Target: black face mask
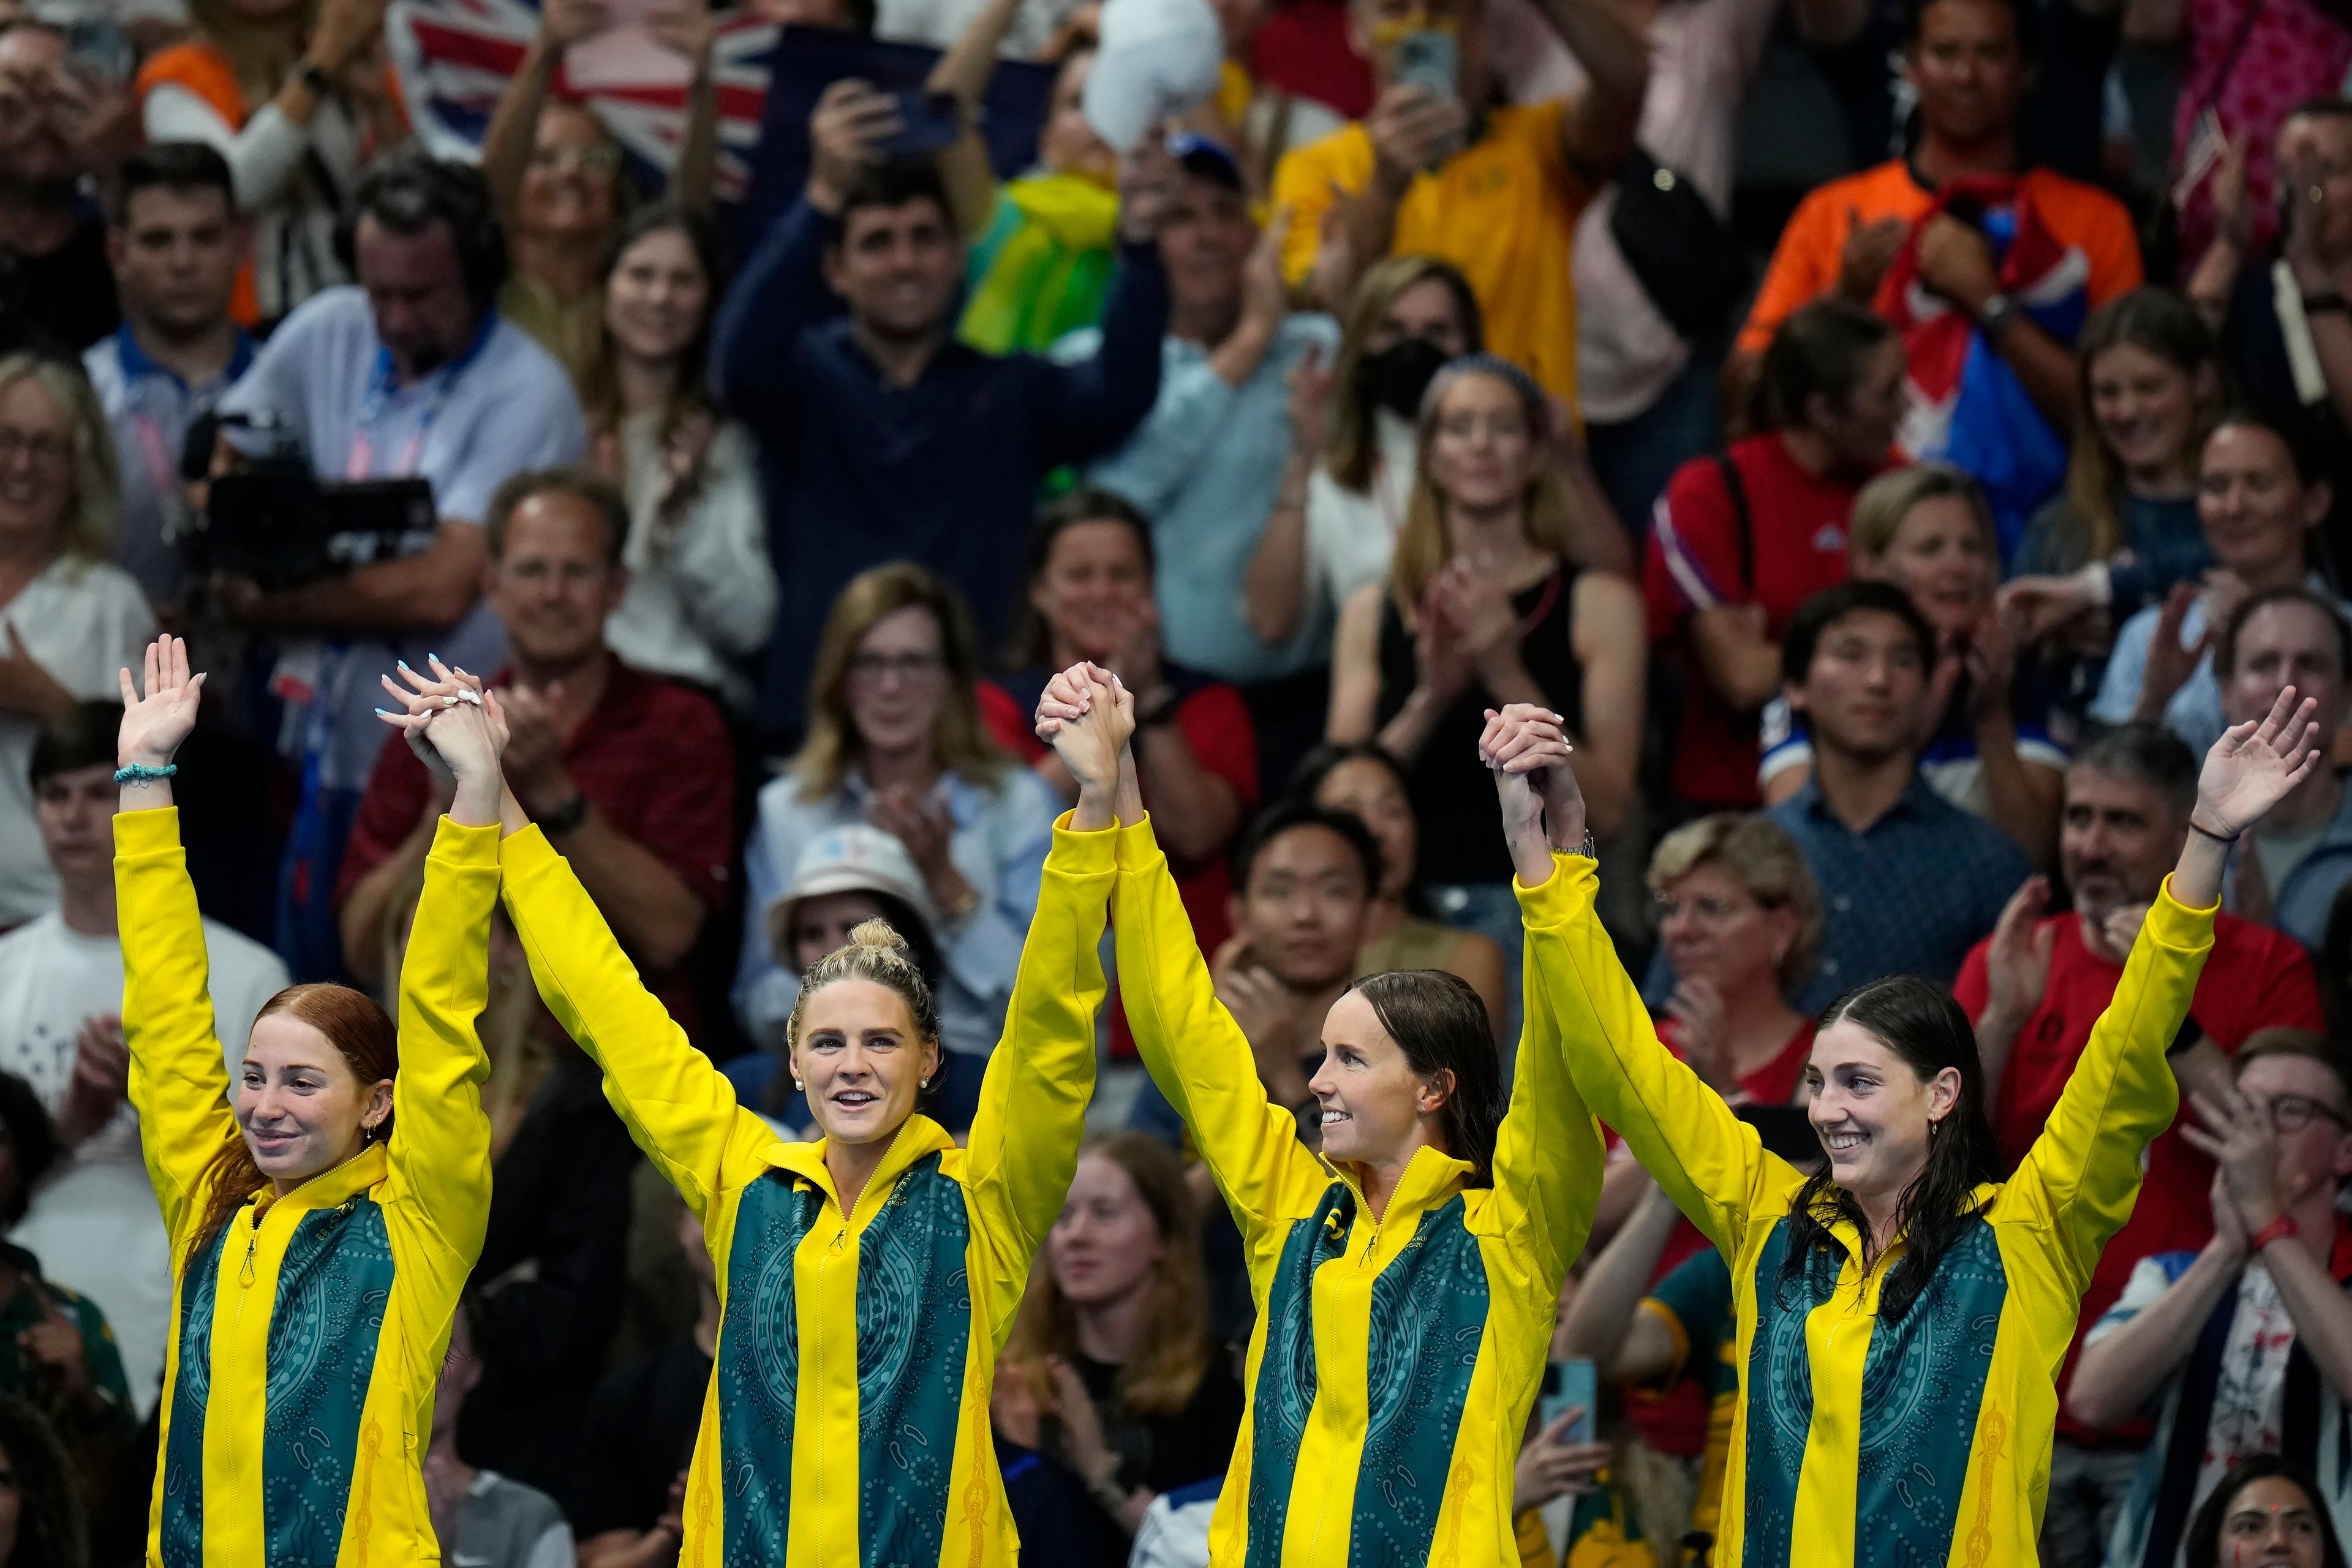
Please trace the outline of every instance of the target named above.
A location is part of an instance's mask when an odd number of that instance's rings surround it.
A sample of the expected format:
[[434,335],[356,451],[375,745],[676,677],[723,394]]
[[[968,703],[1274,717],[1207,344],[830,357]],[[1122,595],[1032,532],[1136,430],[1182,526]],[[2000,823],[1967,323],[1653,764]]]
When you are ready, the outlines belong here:
[[1417,418],[1426,389],[1449,356],[1423,338],[1410,337],[1360,362],[1359,391],[1372,403],[1409,420]]

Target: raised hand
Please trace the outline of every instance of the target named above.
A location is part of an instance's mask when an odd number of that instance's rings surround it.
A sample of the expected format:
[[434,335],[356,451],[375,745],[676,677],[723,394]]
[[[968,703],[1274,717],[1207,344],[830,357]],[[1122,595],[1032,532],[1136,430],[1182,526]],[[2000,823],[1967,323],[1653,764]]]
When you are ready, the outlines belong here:
[[383,677],[383,686],[401,706],[401,711],[377,710],[383,721],[401,731],[409,747],[436,776],[454,784],[451,818],[464,825],[483,826],[498,822],[504,783],[500,762],[509,736],[507,720],[498,694],[485,691],[481,679],[432,658],[430,679],[402,662],[398,668],[406,687]]
[[1586,836],[1586,805],[1570,762],[1573,748],[1566,737],[1562,715],[1530,704],[1511,704],[1499,710],[1487,710],[1487,725],[1480,742],[1481,761],[1498,771],[1526,775],[1542,799],[1550,847],[1571,851],[1581,847]]
[[2224,1083],[2210,1092],[2197,1090],[2189,1096],[2197,1124],[2183,1120],[2176,1124],[2183,1140],[2215,1162],[2226,1193],[2248,1235],[2264,1230],[2304,1194],[2281,1190],[2278,1179],[2278,1148],[2268,1106],[2256,1104],[2233,1083]]
[[2265,717],[2230,727],[2209,752],[2200,773],[2191,826],[2215,837],[2232,840],[2255,824],[2313,772],[2322,755],[2315,747],[2316,700],[2299,699],[2295,688],[2284,688]]
[[119,731],[118,766],[165,767],[194,728],[199,711],[204,674],[190,672],[184,640],[174,637],[159,637],[144,651],[143,697],[127,668],[118,671],[124,714]]
[[1988,1013],[2014,1028],[2021,1026],[2040,1005],[2046,991],[2057,928],[2042,926],[2041,919],[2047,908],[2050,888],[2046,876],[2030,876],[2006,903],[1987,949]]
[[807,192],[811,204],[823,213],[836,214],[845,195],[861,173],[880,157],[880,143],[902,129],[896,101],[887,94],[862,80],[845,78],[831,83],[818,98],[810,123],[811,156]]
[[1135,722],[1134,696],[1119,677],[1082,662],[1056,677],[1059,692],[1076,700],[1058,700],[1051,688],[1040,706],[1040,728],[1043,732],[1047,701],[1056,701],[1060,710],[1077,709],[1076,713],[1059,718],[1048,741],[1080,787],[1080,800],[1072,824],[1082,830],[1097,830],[1114,825],[1121,758],[1131,739]]
[[1121,161],[1118,180],[1118,237],[1129,245],[1156,241],[1174,205],[1178,188],[1178,169],[1162,132],[1156,129]]

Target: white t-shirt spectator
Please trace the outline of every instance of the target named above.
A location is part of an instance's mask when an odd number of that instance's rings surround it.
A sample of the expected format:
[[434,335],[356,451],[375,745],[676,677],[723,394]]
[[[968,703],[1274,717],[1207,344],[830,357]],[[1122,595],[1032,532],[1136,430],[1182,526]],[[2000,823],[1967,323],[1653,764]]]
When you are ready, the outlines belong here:
[[623,557],[631,577],[625,599],[606,620],[605,642],[627,665],[715,691],[739,715],[751,712],[757,695],[745,661],[765,644],[775,616],[777,592],[752,444],[745,430],[730,421],[714,432],[688,496],[666,511],[663,503],[673,484],[658,439],[659,409],[630,416],[618,429],[631,525]]
[[[466,354],[404,387],[393,388],[365,293],[347,285],[316,294],[284,322],[221,405],[225,413],[270,411],[290,421],[318,474],[327,479],[421,476],[430,481],[440,519],[480,522],[499,485],[520,470],[577,462],[586,450],[586,430],[568,374],[555,359],[519,328],[493,314]],[[385,732],[373,713],[383,697],[376,680],[403,658],[419,668],[434,651],[478,673],[495,670],[504,662],[503,635],[487,605],[478,603],[456,628],[392,643],[372,638],[304,647],[280,663],[280,689],[311,693],[307,703],[289,700],[280,749],[298,758],[316,743],[325,789],[362,791]],[[406,542],[412,552],[429,545],[432,535],[420,532]]]
[[[60,557],[0,608],[0,623],[13,634],[14,645],[79,700],[119,699],[118,671],[138,668],[156,628],[152,612],[135,581],[113,564]],[[56,904],[58,889],[35,826],[28,767],[40,726],[24,714],[0,713],[0,927],[26,921]]]
[[[143,1164],[135,1114],[126,1103],[106,1127],[94,1133],[45,1182],[11,1238],[40,1258],[45,1275],[95,1300],[114,1330],[128,1381],[142,1417],[158,1395],[170,1327],[171,1283],[168,1237]],[[120,1016],[125,975],[118,941],[74,933],[53,910],[0,939],[0,1068],[25,1078],[53,1117],[64,1110],[83,1025],[90,1016]],[[210,990],[227,1069],[237,1072],[256,1014],[288,981],[287,970],[270,950],[214,921],[205,921]]]
[[1319,461],[1310,473],[1306,507],[1305,571],[1306,620],[1335,613],[1362,586],[1387,579],[1396,540],[1405,521],[1417,466],[1417,434],[1413,424],[1383,408],[1374,410],[1375,458],[1367,490],[1360,493],[1344,488]]

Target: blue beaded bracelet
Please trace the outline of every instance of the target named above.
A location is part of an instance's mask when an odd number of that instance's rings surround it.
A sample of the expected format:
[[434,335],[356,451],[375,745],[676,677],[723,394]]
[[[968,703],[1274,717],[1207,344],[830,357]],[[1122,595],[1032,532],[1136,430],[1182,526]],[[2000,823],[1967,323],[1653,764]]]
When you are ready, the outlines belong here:
[[133,764],[117,769],[114,774],[114,783],[121,784],[164,780],[175,776],[177,770],[173,763],[159,767],[143,764]]

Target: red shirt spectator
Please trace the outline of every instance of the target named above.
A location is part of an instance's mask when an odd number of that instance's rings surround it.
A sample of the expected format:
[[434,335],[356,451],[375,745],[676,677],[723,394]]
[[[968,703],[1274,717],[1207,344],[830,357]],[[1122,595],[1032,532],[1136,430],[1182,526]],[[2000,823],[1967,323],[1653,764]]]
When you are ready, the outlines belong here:
[[[2044,1127],[2124,971],[2086,947],[2077,913],[2046,916],[2040,925],[2055,928],[2048,981],[2040,1005],[2027,1017],[2015,1039],[1990,1111],[2007,1175]],[[2323,1028],[2316,983],[2309,961],[2297,942],[2281,934],[2222,912],[2216,920],[2213,945],[2192,1000],[2190,1021],[2223,1052],[2232,1054],[2255,1030],[2273,1026]],[[2200,1247],[2210,1238],[2212,1162],[2181,1138],[2177,1121],[2150,1144],[2142,1188],[2129,1221],[2107,1244],[2084,1298],[2081,1327],[2086,1331],[2117,1298],[2137,1259],[2156,1253]],[[1970,1019],[1981,1016],[1989,1001],[1988,938],[1970,952],[1953,990]],[[2093,1438],[2061,1411],[2060,1432],[2077,1440]]]
[[[1721,456],[1692,459],[1676,471],[1657,508],[1647,549],[1643,584],[1653,640],[1680,639],[1692,615],[1714,609],[1754,605],[1762,614],[1761,637],[1776,645],[1797,608],[1811,595],[1843,581],[1848,574],[1848,522],[1855,495],[1867,476],[1836,468],[1816,475],[1797,461],[1780,432],[1769,432],[1736,442]],[[1676,797],[1713,806],[1751,806],[1760,803],[1755,774],[1760,754],[1757,711],[1736,710],[1696,667],[1696,654],[1686,647],[1677,655],[1692,665],[1672,777]],[[1736,468],[1740,493],[1734,496],[1725,467]]]
[[[563,741],[561,761],[586,803],[617,831],[648,850],[711,908],[726,896],[734,837],[734,758],[719,711],[710,700],[685,687],[613,661],[602,700]],[[384,745],[367,784],[345,853],[336,893],[339,909],[360,879],[395,851],[435,800],[434,780],[407,745],[394,737]],[[683,965],[646,973],[646,983],[691,1037],[698,1022]],[[563,846],[563,828],[543,823],[559,851]],[[511,678],[503,670],[488,683],[502,688]]]

